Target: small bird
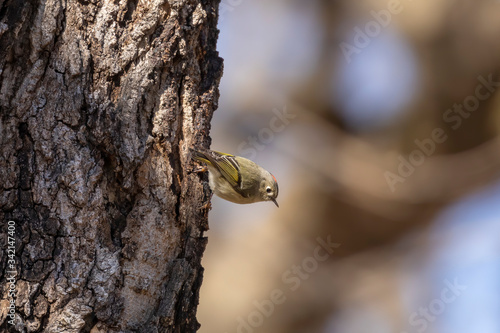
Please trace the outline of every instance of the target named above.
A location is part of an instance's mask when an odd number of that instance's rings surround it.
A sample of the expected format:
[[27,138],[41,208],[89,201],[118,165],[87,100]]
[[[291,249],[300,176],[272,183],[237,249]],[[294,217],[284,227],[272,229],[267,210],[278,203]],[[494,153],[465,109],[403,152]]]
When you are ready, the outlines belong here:
[[[192,158],[197,161],[205,163],[208,169],[209,174],[209,185],[213,192],[218,196],[228,201],[240,204],[245,204],[263,201],[272,201],[279,207],[276,199],[278,195],[278,185],[274,176],[251,160],[241,157],[210,150],[206,151],[201,151],[193,150]],[[199,171],[206,171],[207,169],[203,169]]]

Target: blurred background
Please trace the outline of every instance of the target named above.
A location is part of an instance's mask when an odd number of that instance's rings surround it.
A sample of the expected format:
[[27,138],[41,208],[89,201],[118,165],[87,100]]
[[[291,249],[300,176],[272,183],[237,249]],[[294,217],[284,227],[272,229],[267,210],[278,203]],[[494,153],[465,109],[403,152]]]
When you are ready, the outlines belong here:
[[213,196],[207,247],[203,260],[205,271],[198,313],[202,333],[265,332],[376,333],[402,332],[499,333],[500,325],[500,0],[347,1],[319,0],[221,0],[218,49],[224,60],[224,74],[220,86],[220,103],[212,122],[212,149],[249,157],[273,173],[280,184],[279,209],[269,202],[238,206]]

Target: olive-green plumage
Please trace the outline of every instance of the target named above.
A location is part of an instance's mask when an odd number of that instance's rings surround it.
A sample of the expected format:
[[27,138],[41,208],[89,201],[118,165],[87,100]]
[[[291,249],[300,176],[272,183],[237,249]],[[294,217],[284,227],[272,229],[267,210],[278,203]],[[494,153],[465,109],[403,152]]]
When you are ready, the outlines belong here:
[[193,159],[206,164],[209,172],[209,185],[215,194],[224,199],[235,203],[244,204],[262,201],[273,201],[279,207],[276,199],[278,195],[278,185],[276,180],[272,174],[255,163],[248,159],[241,157],[214,151],[206,150],[208,151],[193,151]]

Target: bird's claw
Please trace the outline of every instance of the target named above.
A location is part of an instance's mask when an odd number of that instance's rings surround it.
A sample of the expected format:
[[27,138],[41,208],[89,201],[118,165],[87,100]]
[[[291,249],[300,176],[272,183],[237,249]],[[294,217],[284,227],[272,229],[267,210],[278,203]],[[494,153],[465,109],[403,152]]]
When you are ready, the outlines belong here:
[[208,171],[208,170],[207,166],[199,166],[193,171],[196,173],[204,173]]
[[210,201],[208,202],[200,208],[203,210],[211,210],[212,208],[211,202]]

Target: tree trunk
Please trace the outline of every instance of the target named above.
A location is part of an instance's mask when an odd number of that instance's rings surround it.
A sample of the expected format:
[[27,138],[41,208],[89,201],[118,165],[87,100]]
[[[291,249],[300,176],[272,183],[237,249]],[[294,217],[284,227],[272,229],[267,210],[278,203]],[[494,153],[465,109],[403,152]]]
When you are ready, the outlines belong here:
[[[0,162],[1,186],[0,203],[2,283],[0,330],[18,332],[193,332],[200,328],[195,316],[203,272],[200,262],[206,243],[203,233],[208,227],[206,209],[201,207],[209,200],[210,192],[194,169],[189,156],[191,147],[208,147],[210,121],[218,99],[218,85],[222,72],[222,61],[216,53],[218,0],[78,0],[0,0],[0,75],[1,141]],[[9,324],[10,278],[7,249],[9,225],[15,224],[15,325]]]

